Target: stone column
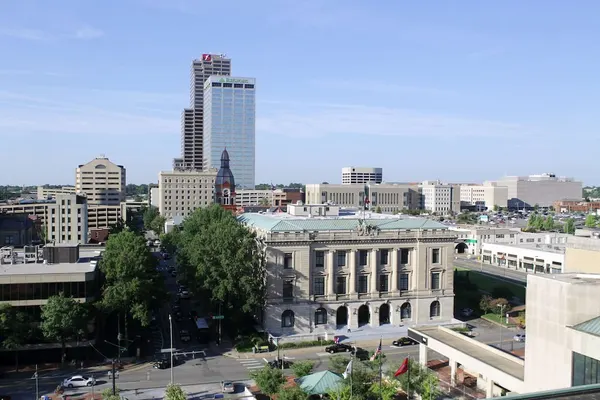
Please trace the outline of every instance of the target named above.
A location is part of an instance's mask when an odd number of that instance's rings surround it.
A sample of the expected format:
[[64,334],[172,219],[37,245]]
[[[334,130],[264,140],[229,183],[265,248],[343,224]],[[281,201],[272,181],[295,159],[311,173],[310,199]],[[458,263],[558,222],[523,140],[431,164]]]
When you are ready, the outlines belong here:
[[326,260],[328,275],[328,281],[327,290],[326,294],[327,294],[330,300],[334,300],[335,298],[335,252],[334,250],[329,250],[326,256]]
[[427,355],[428,348],[427,346],[423,344],[419,344],[419,363],[424,367],[428,366],[427,365],[428,359],[428,353]]
[[369,255],[369,261],[371,272],[370,292],[376,295],[378,292],[378,288],[377,284],[378,278],[378,259],[379,251],[376,249],[372,249]]
[[488,377],[487,376],[486,389],[486,398],[492,398],[493,396],[494,381]]
[[357,282],[357,250],[350,250],[348,253],[349,258],[348,262],[349,266],[349,293],[351,297],[356,298],[357,296],[356,284]]
[[457,363],[455,360],[451,359],[449,359],[450,373],[451,386],[456,386],[457,368]]
[[391,249],[391,256],[389,262],[390,267],[391,267],[389,292],[394,293],[392,294],[397,294],[398,290],[398,270],[399,266],[398,259],[398,255],[399,249]]

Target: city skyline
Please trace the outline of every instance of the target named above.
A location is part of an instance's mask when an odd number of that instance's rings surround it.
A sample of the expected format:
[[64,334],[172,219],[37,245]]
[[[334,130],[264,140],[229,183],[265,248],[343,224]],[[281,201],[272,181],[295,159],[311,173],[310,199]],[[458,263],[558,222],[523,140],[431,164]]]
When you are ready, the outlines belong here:
[[[0,19],[0,50],[11,55],[0,69],[0,134],[5,148],[15,149],[0,158],[2,184],[31,185],[72,181],[72,169],[102,153],[127,168],[130,183],[155,182],[157,170],[168,170],[180,152],[181,111],[189,96],[189,62],[205,53],[225,53],[234,60],[234,74],[254,77],[261,83],[256,102],[256,182],[339,182],[340,168],[350,165],[383,167],[388,181],[417,181],[438,179],[454,182],[480,182],[508,175],[527,175],[548,172],[574,177],[588,185],[600,184],[582,153],[583,145],[593,148],[598,142],[594,105],[599,99],[595,74],[600,58],[592,39],[600,32],[593,18],[600,5],[589,0],[576,9],[558,1],[491,4],[467,1],[457,5],[431,7],[427,4],[391,4],[374,9],[358,2],[292,3],[261,1],[251,4],[226,3],[199,8],[197,1],[126,0],[111,8],[68,0],[57,7],[34,1],[5,4]],[[222,18],[209,18],[197,23],[200,14],[227,14],[227,29],[221,30]],[[181,38],[205,37],[193,46]],[[131,29],[130,15],[136,15],[135,29]],[[220,32],[208,37],[202,32]]]

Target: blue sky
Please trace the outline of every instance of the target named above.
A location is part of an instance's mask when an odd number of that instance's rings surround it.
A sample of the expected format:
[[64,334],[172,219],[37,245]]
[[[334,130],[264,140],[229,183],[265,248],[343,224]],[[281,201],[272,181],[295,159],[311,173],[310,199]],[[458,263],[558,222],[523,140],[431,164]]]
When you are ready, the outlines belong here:
[[552,172],[578,178],[589,184],[600,184],[600,180],[586,155],[600,144],[598,117],[600,56],[598,47],[600,2],[580,0],[576,5],[563,1],[415,1],[293,0],[218,1],[184,0],[62,0],[58,1],[0,0],[0,135],[2,150],[0,161],[0,184],[72,184],[76,166],[102,154],[127,167],[129,183],[156,182],[158,171],[168,169],[180,150],[180,112],[189,103],[189,70],[192,59],[209,52],[226,54],[232,58],[233,75],[257,77],[257,182],[339,182],[341,166],[380,166],[387,181],[414,181],[428,179],[477,182],[502,176]]

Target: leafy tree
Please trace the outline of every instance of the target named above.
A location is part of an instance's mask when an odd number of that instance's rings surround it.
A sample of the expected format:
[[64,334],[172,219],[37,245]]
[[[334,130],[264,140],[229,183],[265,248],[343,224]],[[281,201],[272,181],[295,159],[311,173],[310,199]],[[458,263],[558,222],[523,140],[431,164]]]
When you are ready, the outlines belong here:
[[270,368],[268,365],[263,368],[258,370],[255,370],[250,373],[250,377],[255,381],[257,385],[263,393],[271,398],[280,391],[283,385],[287,381],[283,373],[280,369],[274,368]]
[[497,204],[493,206],[493,210],[494,212],[498,212],[500,209],[500,208]]
[[86,311],[82,304],[70,297],[65,297],[62,291],[59,295],[50,297],[45,305],[41,306],[41,329],[45,337],[60,342],[62,347],[62,356],[61,361],[64,363],[66,356],[66,341],[85,332],[87,322],[86,315]]
[[346,379],[341,386],[331,388],[327,394],[329,399],[336,400],[358,400],[358,397],[352,393],[351,397],[351,387],[349,383],[348,379]]
[[588,214],[586,217],[585,224],[585,226],[589,228],[592,228],[596,227],[597,223],[598,223],[596,215],[592,214]]
[[291,368],[297,378],[303,377],[307,375],[311,374],[312,371],[314,366],[314,362],[309,360],[305,361],[299,361],[293,364],[292,364]]
[[183,222],[178,244],[177,257],[183,276],[194,293],[205,293],[210,301],[223,306],[223,312],[228,315],[230,321],[240,321],[247,315],[264,306],[266,295],[266,262],[264,244],[255,234],[237,220],[232,213],[217,205],[208,208],[198,209]]
[[534,211],[536,211],[536,213],[539,209],[539,204],[536,203],[534,206]]
[[1,347],[7,350],[15,350],[15,358],[17,370],[18,370],[18,349],[25,344],[32,334],[32,328],[28,320],[27,315],[20,311],[16,308],[7,303],[0,304],[0,343]]
[[373,212],[380,214],[382,213],[382,210],[380,206],[376,206],[375,211]]
[[499,314],[508,312],[510,308],[510,305],[508,300],[504,298],[495,298],[497,299],[493,299],[490,303],[490,306],[493,311],[494,312],[498,311]]
[[350,357],[343,356],[339,355],[338,355],[331,357],[329,360],[329,370],[336,373],[341,374],[345,372],[347,366],[350,361]]
[[480,300],[479,307],[485,315],[486,314],[491,310],[491,307],[492,297],[488,295],[483,295]]
[[181,238],[180,231],[179,227],[176,227],[168,233],[165,233],[160,236],[161,247],[163,247],[168,253],[175,254],[179,246],[179,242]]
[[543,217],[536,213],[532,213],[528,220],[527,226],[527,230],[533,232],[541,230],[543,227],[544,221]]
[[187,400],[187,396],[186,394],[179,385],[173,384],[169,384],[166,389],[165,395],[164,399],[169,400]]
[[121,400],[121,396],[118,394],[122,391],[121,390],[120,388],[116,388],[115,392],[117,393],[114,396],[112,388],[107,388],[102,391],[102,399],[105,400]]
[[157,215],[152,221],[150,225],[151,230],[155,232],[155,233],[159,235],[163,233],[165,228],[166,218],[160,215]]
[[437,375],[431,371],[427,370],[422,379],[419,390],[419,394],[422,399],[436,399],[441,393],[439,386],[439,379]]
[[307,400],[311,397],[298,386],[294,386],[287,388],[282,388],[277,394],[277,400]]
[[555,226],[554,219],[552,216],[553,215],[548,215],[545,220],[543,224],[543,230],[547,231],[551,231],[554,230]]
[[151,228],[152,223],[156,217],[160,215],[158,209],[155,207],[150,206],[144,211],[143,215],[143,219],[144,227],[148,230],[152,230],[152,226]]
[[271,203],[268,198],[264,197],[259,200],[259,205],[266,207],[270,206],[271,204]]
[[381,390],[380,387],[380,383],[378,380],[372,384],[370,388],[371,398],[375,399],[379,399],[381,393],[381,399],[386,400],[396,400],[397,396],[400,389],[400,383],[396,380],[385,380],[381,382]]
[[151,320],[151,310],[157,305],[161,304],[167,298],[167,294],[162,276],[156,269],[157,262],[148,249],[144,238],[130,231],[126,230],[115,235],[109,237],[106,246],[101,263],[101,270],[105,277],[105,283],[102,292],[101,304],[104,309],[110,311],[117,311],[127,316],[127,312],[144,326],[148,326]]
[[[409,359],[408,366],[408,371],[397,378],[392,379],[397,379],[403,391],[407,393],[415,393],[420,394],[421,390],[421,386],[424,376],[426,369],[422,367],[419,363]],[[393,372],[397,371],[401,364],[400,362],[393,368],[389,370]]]
[[564,226],[563,227],[564,232],[568,234],[574,234],[575,232],[575,224],[573,219],[572,218],[568,218],[565,222]]

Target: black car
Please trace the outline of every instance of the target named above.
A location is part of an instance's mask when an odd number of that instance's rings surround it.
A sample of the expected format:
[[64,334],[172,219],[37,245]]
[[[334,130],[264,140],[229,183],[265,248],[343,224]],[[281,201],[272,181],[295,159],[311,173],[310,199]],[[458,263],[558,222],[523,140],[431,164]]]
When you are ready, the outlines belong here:
[[416,341],[408,337],[402,337],[397,340],[396,340],[391,343],[395,346],[399,346],[400,347],[414,345],[418,344]]
[[158,369],[166,369],[170,368],[171,364],[170,359],[168,358],[163,358],[165,359],[156,360],[153,364],[153,368]]
[[288,360],[282,359],[276,359],[274,360],[269,362],[268,365],[270,368],[277,369],[286,369],[290,368],[293,364],[293,362]]
[[354,347],[346,344],[337,343],[332,345],[325,348],[325,352],[333,354],[335,353],[342,352],[350,352],[354,353],[355,349]]

